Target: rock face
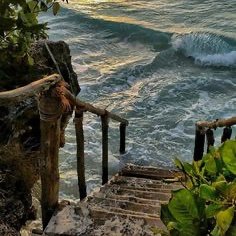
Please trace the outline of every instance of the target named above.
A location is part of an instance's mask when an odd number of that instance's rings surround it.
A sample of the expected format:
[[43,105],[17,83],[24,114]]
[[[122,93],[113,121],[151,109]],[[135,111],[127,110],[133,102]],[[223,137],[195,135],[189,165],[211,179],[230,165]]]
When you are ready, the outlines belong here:
[[[40,121],[37,106],[37,102],[36,97],[27,99],[19,104],[7,107],[0,104],[0,235],[18,235],[19,229],[33,213],[30,189],[39,176],[39,167],[38,162],[40,142]],[[31,53],[35,63],[32,67],[19,68],[16,79],[16,72],[9,71],[5,73],[0,73],[0,91],[4,91],[16,88],[30,83],[47,75],[54,73],[58,73],[56,67],[45,46],[45,41],[40,41],[32,46]],[[54,42],[46,41],[56,61],[65,80],[70,86],[71,91],[76,95],[80,90],[76,75],[72,68],[70,52],[68,45],[63,41]],[[62,118],[62,135],[65,127],[70,114]]]
[[32,153],[27,156],[16,146],[10,145],[0,146],[0,235],[19,235],[19,231],[22,225],[29,219],[34,219],[36,212],[32,204],[31,189],[34,183],[38,179],[37,166],[37,158],[36,153]]

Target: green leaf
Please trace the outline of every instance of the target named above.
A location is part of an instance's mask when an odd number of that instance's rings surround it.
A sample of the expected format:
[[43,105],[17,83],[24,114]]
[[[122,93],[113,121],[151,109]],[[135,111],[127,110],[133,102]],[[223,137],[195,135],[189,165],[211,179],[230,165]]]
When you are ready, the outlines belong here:
[[210,235],[213,236],[222,236],[220,228],[216,225]]
[[236,141],[234,140],[228,140],[221,146],[219,150],[222,157],[222,159],[226,167],[229,171],[235,175],[236,175]]
[[32,66],[33,64],[34,66],[34,59],[28,54],[27,53],[28,63],[28,64]]
[[199,226],[194,224],[194,222],[190,224],[184,224],[177,222],[169,222],[167,226],[167,228],[170,232],[171,236],[197,236],[201,235],[200,233]]
[[227,187],[227,183],[224,179],[223,181],[217,181],[212,183],[212,185],[216,190],[216,191],[220,193],[224,193],[226,191]]
[[175,220],[171,213],[170,212],[167,204],[162,204],[161,207],[161,219],[166,226],[168,223],[168,222],[175,221]]
[[218,213],[221,209],[222,211],[223,205],[217,204],[213,204],[215,203],[208,205],[205,210],[206,216],[207,218],[211,218],[216,216],[217,212]]
[[210,155],[212,154],[207,154],[205,159],[204,160],[205,164],[205,168],[208,173],[209,171],[209,174],[215,175],[217,171],[217,166],[215,161],[214,156]]
[[211,186],[204,184],[203,183],[200,187],[199,192],[200,190],[200,197],[204,199],[209,201],[211,200],[215,200],[217,197],[218,196],[215,188]]
[[38,6],[37,1],[28,1],[28,3],[27,3],[31,12],[38,10],[37,4]]
[[175,166],[181,170],[183,170],[183,165],[181,161],[177,158],[175,158],[174,161]]
[[232,222],[234,216],[234,212],[235,208],[236,207],[232,206],[227,209],[223,211],[220,211],[216,216],[216,223],[218,227],[219,227],[222,234],[224,235],[229,228]]
[[236,226],[235,225],[231,225],[227,231],[227,236],[235,236],[236,234]]
[[182,223],[185,223],[192,224],[193,221],[199,219],[199,214],[193,194],[188,190],[186,189],[181,189],[172,193],[173,195],[168,205],[169,210],[172,216],[178,221]]
[[60,5],[59,2],[54,2],[53,5],[53,14],[56,15],[60,9]]
[[20,15],[20,17],[23,22],[26,26],[30,26],[35,25],[38,23],[36,16],[34,13],[25,13],[21,12]]
[[167,229],[170,231],[175,230],[180,231],[181,229],[180,225],[176,222],[174,222],[170,221],[167,226]]
[[216,182],[219,181],[226,181],[225,176],[221,174],[220,173],[216,180]]
[[226,189],[224,193],[224,196],[230,201],[235,201],[236,199],[236,181],[233,182],[228,184]]

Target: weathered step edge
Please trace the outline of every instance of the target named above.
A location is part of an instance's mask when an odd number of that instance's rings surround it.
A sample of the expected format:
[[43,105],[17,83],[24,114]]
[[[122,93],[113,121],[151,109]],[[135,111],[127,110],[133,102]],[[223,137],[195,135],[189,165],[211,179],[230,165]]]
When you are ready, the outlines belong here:
[[[67,206],[54,214],[54,218],[59,215],[63,215],[65,221],[69,221],[73,219],[72,214],[75,218],[75,225],[71,224],[71,227],[68,232],[59,233],[54,229],[48,230],[48,226],[46,229],[44,235],[49,236],[55,236],[96,235],[92,233],[99,227],[106,224],[107,220],[117,218],[123,221],[129,219],[141,221],[142,220],[151,227],[155,227],[165,231],[167,229],[160,219],[158,209],[160,209],[160,204],[165,203],[169,200],[170,196],[171,190],[180,187],[175,181],[176,177],[178,179],[181,174],[174,170],[168,170],[151,167],[139,167],[132,165],[128,165],[116,175],[112,177],[109,182],[99,189],[98,188],[76,206]],[[155,207],[157,212],[141,212],[138,210],[135,211],[135,207],[141,207],[143,203],[144,207],[148,204]],[[123,203],[133,205],[134,209],[121,209],[123,208],[118,206]],[[52,225],[64,223],[54,219],[49,223]],[[164,183],[166,178],[175,180],[169,184]],[[104,205],[96,205],[96,201],[105,201]],[[119,204],[114,206],[113,207],[114,202],[119,202]],[[130,181],[133,183],[125,185]],[[153,188],[160,188],[160,191],[155,189]],[[86,206],[86,204],[90,204],[90,206]],[[120,187],[116,186],[120,184]],[[67,212],[67,217],[65,213],[65,212]]]

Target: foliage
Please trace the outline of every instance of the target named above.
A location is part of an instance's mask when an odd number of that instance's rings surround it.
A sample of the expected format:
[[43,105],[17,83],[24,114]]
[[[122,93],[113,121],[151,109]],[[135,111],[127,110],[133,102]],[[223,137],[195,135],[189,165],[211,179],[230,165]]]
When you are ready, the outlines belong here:
[[228,140],[217,149],[211,148],[210,152],[204,156],[202,160],[191,164],[176,159],[175,162],[176,166],[184,173],[187,181],[183,188],[172,192],[172,197],[168,204],[161,206],[161,218],[169,230],[171,235],[178,236],[202,236],[206,235],[219,236],[227,235],[228,236],[236,236],[236,216],[235,212],[236,194],[236,140]]
[[41,12],[45,12],[52,9],[54,15],[56,15],[60,8],[59,2],[55,0],[0,0],[0,64],[0,68],[5,68],[9,67],[14,64],[19,64],[24,63],[33,64],[33,59],[30,57],[29,52],[30,44],[36,40],[47,37],[46,31],[47,27],[47,23],[38,23],[38,14]]

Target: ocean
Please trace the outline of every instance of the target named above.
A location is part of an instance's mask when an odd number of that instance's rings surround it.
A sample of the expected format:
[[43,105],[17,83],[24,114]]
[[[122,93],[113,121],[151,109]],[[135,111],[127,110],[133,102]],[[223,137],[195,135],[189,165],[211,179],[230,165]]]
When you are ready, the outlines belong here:
[[[113,112],[129,120],[130,124],[127,129],[127,154],[119,155],[119,124],[110,121],[109,136],[109,176],[115,173],[126,163],[169,167],[173,167],[173,160],[176,156],[185,161],[191,161],[194,147],[195,122],[201,120],[211,120],[235,116],[236,96],[236,0],[152,0],[146,1],[138,0],[70,0],[68,4],[63,5],[59,15],[55,17],[48,14],[41,16],[41,21],[49,21],[49,36],[51,40],[65,40],[69,45],[71,50],[73,66],[82,90],[78,96],[83,100]],[[101,123],[99,117],[86,113],[84,117],[86,173],[88,192],[101,184]],[[66,145],[60,152],[60,169],[61,185],[60,194],[62,198],[78,199],[78,193],[76,167],[76,145],[73,121],[71,120],[66,131]],[[216,142],[219,146],[222,130],[215,130]]]

